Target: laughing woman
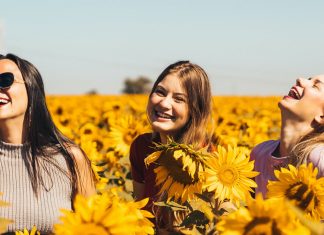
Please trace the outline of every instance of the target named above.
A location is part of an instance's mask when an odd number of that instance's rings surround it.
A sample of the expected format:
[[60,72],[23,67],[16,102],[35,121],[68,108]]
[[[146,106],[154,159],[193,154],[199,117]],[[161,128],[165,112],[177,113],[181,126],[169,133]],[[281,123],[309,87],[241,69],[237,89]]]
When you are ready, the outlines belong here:
[[43,234],[51,233],[53,229],[53,224],[57,222],[60,215],[59,208],[72,209],[73,199],[77,192],[87,196],[95,193],[94,179],[90,164],[83,151],[70,140],[61,134],[54,124],[47,108],[46,104],[42,77],[36,68],[30,63],[12,54],[0,55],[0,190],[3,194],[2,199],[11,205],[0,209],[0,217],[10,219],[14,222],[8,226],[8,233],[26,228],[30,231],[34,225]]
[[319,176],[324,176],[324,75],[319,75],[308,79],[301,78],[297,79],[296,84],[291,88],[289,92],[279,103],[279,107],[281,111],[281,118],[282,120],[280,140],[272,140],[261,143],[252,150],[251,155],[251,160],[255,160],[255,170],[259,171],[260,175],[255,178],[258,185],[256,192],[261,192],[266,196],[268,180],[275,180],[274,170],[279,168],[284,167],[288,164],[299,166],[304,163],[312,163],[319,171]]
[[204,70],[199,66],[188,61],[180,61],[168,66],[160,75],[155,82],[149,97],[147,108],[147,112],[148,118],[154,132],[141,135],[135,139],[131,146],[130,153],[130,157],[134,191],[134,197],[139,200],[148,197],[150,200],[146,209],[153,211],[153,202],[159,199],[158,193],[160,189],[156,184],[156,176],[154,172],[156,164],[152,164],[147,168],[143,160],[149,155],[155,151],[153,142],[167,144],[167,137],[172,137],[176,142],[186,144],[195,145],[201,148],[209,146],[211,139],[211,133],[207,127],[211,120],[211,115],[212,99],[210,85],[208,77]]

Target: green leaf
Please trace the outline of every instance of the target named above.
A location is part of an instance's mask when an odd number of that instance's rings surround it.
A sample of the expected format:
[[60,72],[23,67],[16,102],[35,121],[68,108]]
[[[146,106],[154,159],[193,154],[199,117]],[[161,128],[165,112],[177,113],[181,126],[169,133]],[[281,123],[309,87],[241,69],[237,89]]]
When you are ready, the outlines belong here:
[[190,227],[190,226],[194,225],[199,226],[203,226],[209,223],[209,221],[207,217],[206,217],[204,213],[198,210],[195,210],[189,214],[182,222],[180,226]]
[[184,210],[188,210],[188,207],[184,206],[172,201],[168,202],[154,202],[155,205],[159,206],[168,207],[172,209],[173,211]]

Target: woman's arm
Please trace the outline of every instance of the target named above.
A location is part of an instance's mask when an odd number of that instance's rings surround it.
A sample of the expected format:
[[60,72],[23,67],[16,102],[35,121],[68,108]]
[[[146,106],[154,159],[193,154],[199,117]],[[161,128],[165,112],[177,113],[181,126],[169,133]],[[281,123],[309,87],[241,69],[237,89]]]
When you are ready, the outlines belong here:
[[77,193],[82,195],[86,197],[96,194],[95,182],[95,178],[91,167],[91,163],[90,162],[82,151],[77,147],[71,147],[70,149],[74,157],[74,159],[76,164],[77,180],[78,178],[77,187]]
[[143,143],[142,136],[138,136],[133,142],[130,147],[130,155],[131,171],[133,186],[133,198],[136,200],[140,200],[144,198],[145,192],[145,183],[144,168],[145,170],[144,159],[142,149]]

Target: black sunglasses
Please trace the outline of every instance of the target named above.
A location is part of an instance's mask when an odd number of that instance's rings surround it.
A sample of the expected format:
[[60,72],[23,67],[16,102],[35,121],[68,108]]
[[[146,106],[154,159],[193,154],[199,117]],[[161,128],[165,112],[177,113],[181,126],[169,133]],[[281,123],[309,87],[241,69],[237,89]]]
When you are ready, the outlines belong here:
[[14,80],[14,75],[12,73],[8,72],[4,73],[1,73],[0,76],[0,89],[4,89],[8,88],[13,84]]

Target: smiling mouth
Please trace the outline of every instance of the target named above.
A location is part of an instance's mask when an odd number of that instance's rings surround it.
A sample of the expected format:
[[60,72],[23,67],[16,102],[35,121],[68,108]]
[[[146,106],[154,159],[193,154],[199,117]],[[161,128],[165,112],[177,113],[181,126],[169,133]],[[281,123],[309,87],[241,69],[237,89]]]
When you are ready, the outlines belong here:
[[176,119],[175,118],[174,116],[167,114],[157,111],[155,111],[155,115],[159,118],[167,119],[172,120]]
[[301,99],[301,96],[299,94],[296,90],[292,88],[289,92],[288,95],[289,97],[294,99],[299,100]]
[[9,103],[9,100],[1,98],[0,99],[0,106],[1,106],[5,105]]

